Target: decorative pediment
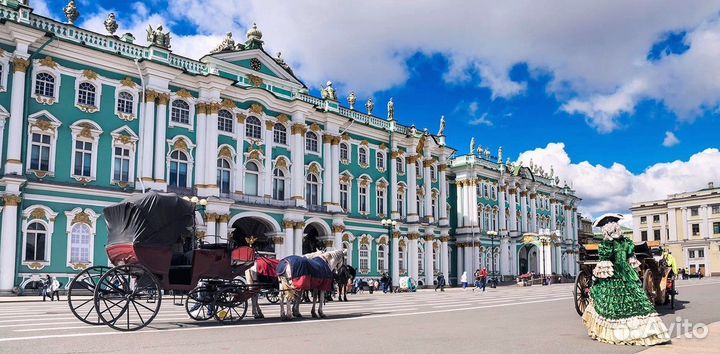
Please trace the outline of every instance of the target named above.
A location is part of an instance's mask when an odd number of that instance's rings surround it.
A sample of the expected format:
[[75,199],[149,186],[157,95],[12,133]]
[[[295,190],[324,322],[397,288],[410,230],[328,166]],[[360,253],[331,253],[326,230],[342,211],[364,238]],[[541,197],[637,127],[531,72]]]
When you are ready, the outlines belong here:
[[57,68],[57,64],[51,57],[47,56],[45,58],[39,61],[39,64],[42,66],[50,68],[55,69]]
[[255,103],[253,103],[250,107],[250,112],[256,114],[263,114],[264,110],[264,108],[262,105]]
[[318,165],[319,164],[313,163],[311,164],[310,164],[308,168],[308,172],[311,173],[318,174],[320,171],[320,169]]
[[82,76],[89,80],[95,80],[98,78],[98,74],[91,70],[87,69],[83,71]]
[[233,153],[231,149],[227,146],[224,146],[219,150],[218,155],[220,157],[231,159],[232,159]]
[[239,74],[248,77],[252,75],[260,78],[264,76],[271,79],[283,81],[293,85],[304,85],[291,73],[293,72],[282,57],[273,58],[264,51],[259,49],[252,45],[249,46],[240,44],[240,46],[235,46],[235,50],[222,50],[205,57],[201,60],[216,65],[221,70]]
[[185,89],[181,89],[175,93],[178,97],[180,97],[184,99],[189,99],[193,98],[192,94],[187,90]]
[[126,87],[133,88],[137,85],[136,84],[130,77],[126,77],[126,78],[120,81],[121,86]]
[[289,117],[285,114],[281,114],[277,116],[278,123],[279,122],[285,124],[289,121]]
[[188,150],[188,145],[184,138],[179,138],[174,142],[173,147],[174,149],[183,151],[187,152]]
[[314,132],[318,132],[321,131],[321,127],[316,123],[314,123],[309,126],[310,130]]
[[226,98],[222,100],[221,105],[222,108],[229,109],[231,110],[237,108],[236,104],[231,100]]
[[72,220],[71,224],[82,223],[92,225],[92,221],[90,215],[83,211],[82,211],[78,213],[77,213]]
[[276,168],[282,168],[287,169],[288,167],[288,160],[285,158],[281,156],[276,160],[275,164]]
[[257,160],[261,160],[262,154],[259,149],[254,149],[248,152],[248,159]]

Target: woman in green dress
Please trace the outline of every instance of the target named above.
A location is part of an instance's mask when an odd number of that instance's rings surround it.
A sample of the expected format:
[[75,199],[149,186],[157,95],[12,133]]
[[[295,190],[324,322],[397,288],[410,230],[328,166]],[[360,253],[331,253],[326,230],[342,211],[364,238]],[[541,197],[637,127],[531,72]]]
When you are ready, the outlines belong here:
[[622,216],[618,214],[606,214],[597,220],[594,226],[601,227],[604,239],[599,248],[599,262],[593,271],[594,278],[590,302],[582,317],[590,337],[602,342],[625,345],[652,345],[670,342],[668,331],[641,287],[637,270],[641,263],[635,258],[633,241],[623,237],[621,228],[618,222]]

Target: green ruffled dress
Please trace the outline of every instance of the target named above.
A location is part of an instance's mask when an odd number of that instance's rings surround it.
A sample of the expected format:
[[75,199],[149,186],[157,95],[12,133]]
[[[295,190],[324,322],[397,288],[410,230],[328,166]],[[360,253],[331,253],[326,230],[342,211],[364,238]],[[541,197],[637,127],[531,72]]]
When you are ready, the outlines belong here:
[[638,273],[630,263],[629,259],[634,256],[634,244],[632,240],[622,238],[615,240],[606,240],[599,246],[599,258],[601,262],[595,272],[597,276],[602,273],[605,278],[595,277],[591,291],[591,301],[583,315],[583,321],[588,331],[589,336],[597,340],[613,344],[636,345],[654,345],[671,341],[667,329],[659,317],[640,284]]

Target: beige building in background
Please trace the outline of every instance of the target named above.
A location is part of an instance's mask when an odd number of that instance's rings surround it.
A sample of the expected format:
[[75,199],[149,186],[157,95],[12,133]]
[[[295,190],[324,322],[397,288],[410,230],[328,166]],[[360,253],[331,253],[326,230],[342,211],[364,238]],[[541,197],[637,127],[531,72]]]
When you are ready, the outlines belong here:
[[706,188],[692,192],[687,192],[669,195],[667,199],[634,203],[630,209],[633,217],[633,237],[635,242],[654,240],[660,241],[662,245],[668,247],[676,259],[680,267],[687,268],[691,274],[701,271],[705,275],[720,276],[720,187],[715,187],[711,181]]

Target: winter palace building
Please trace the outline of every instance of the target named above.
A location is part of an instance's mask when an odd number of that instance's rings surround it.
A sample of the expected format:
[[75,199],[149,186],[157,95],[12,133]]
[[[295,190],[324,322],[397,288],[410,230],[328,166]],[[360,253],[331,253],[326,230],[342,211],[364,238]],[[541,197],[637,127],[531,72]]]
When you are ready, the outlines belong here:
[[[207,242],[223,242],[229,238],[276,257],[309,252],[319,248],[347,248],[349,261],[365,279],[389,272],[397,285],[400,276],[408,275],[427,285],[441,272],[451,278],[484,266],[508,277],[530,271],[574,274],[578,227],[577,198],[568,186],[539,166],[514,165],[486,149],[472,147],[468,155],[446,145],[443,122],[437,135],[397,122],[393,101],[388,102],[386,118],[374,116],[372,98],[358,111],[353,93],[341,104],[330,81],[322,90],[322,97],[313,97],[281,57],[265,53],[261,31],[253,25],[245,39],[236,41],[230,34],[211,52],[197,61],[172,53],[170,36],[160,28],[148,29],[148,46],[135,44],[132,34],[118,36],[114,13],[104,22],[109,34],[95,33],[72,25],[80,15],[73,0],[65,8],[67,24],[34,14],[27,1],[0,0],[0,191],[2,195],[0,243],[0,292],[32,288],[45,273],[58,277],[64,285],[82,268],[109,263],[104,250],[108,235],[101,209],[133,194],[155,189],[208,200],[198,213],[199,237]],[[398,225],[389,230],[380,220],[394,218]],[[549,238],[528,237],[527,232],[554,234]]]

